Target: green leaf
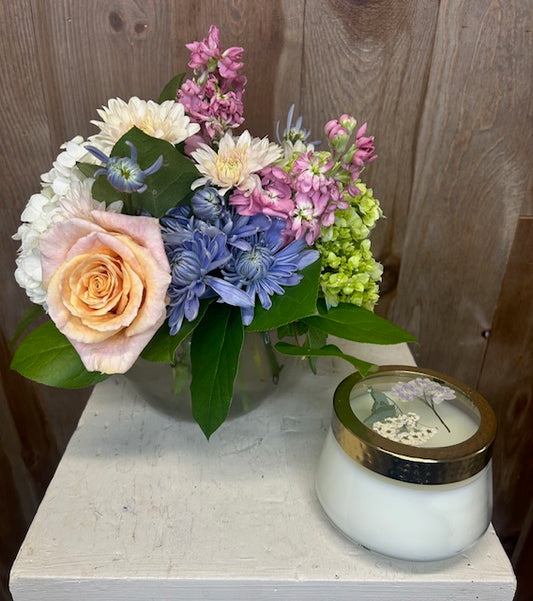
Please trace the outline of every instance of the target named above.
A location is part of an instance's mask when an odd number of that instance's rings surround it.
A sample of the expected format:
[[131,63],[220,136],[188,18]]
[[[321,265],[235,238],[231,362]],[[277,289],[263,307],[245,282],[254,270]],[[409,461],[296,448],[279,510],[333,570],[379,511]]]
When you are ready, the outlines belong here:
[[94,177],[94,173],[100,168],[101,168],[101,165],[97,165],[89,163],[80,162],[76,162],[76,165],[83,175],[90,178]]
[[133,214],[133,211],[131,207],[131,194],[119,191],[110,184],[106,176],[102,174],[96,178],[92,186],[91,193],[94,199],[105,202],[107,206],[114,202],[121,200],[124,206],[123,212],[129,214]]
[[369,392],[373,399],[373,404],[371,409],[371,413],[364,421],[365,425],[371,425],[376,422],[382,421],[388,417],[394,417],[396,414],[396,408],[384,393],[376,391],[369,387]]
[[348,362],[358,370],[363,375],[367,375],[370,371],[374,371],[378,368],[373,364],[344,353],[335,345],[329,344],[320,348],[313,348],[309,346],[299,346],[290,344],[283,342],[278,342],[275,346],[276,350],[281,353],[286,355],[308,357],[322,357],[327,356],[340,358]]
[[181,87],[183,80],[185,76],[185,73],[182,73],[175,76],[166,84],[161,93],[158,99],[158,103],[160,104],[167,100],[175,100],[176,98],[178,89]]
[[179,346],[195,328],[199,323],[203,317],[212,299],[201,301],[198,316],[191,322],[185,320],[176,335],[170,335],[169,328],[167,321],[162,325],[141,353],[141,357],[152,362],[161,362],[173,364],[176,350]]
[[237,371],[244,333],[239,309],[221,303],[212,303],[204,316],[193,332],[191,343],[191,360],[192,368],[191,397],[193,416],[201,428],[207,438],[223,423],[227,416],[231,402],[234,382]]
[[312,327],[308,327],[307,335],[308,345],[312,348],[321,348],[326,345],[327,339],[327,333],[320,330],[311,326]]
[[152,175],[147,176],[146,181],[148,189],[141,193],[125,194],[118,191],[111,186],[105,176],[98,177],[93,186],[92,193],[96,199],[108,203],[121,198],[125,204],[125,212],[132,214],[140,214],[143,210],[158,218],[163,216],[168,210],[184,202],[191,193],[191,184],[200,177],[200,173],[192,162],[173,145],[167,141],[151,137],[134,126],[120,138],[113,148],[110,156],[129,157],[132,152],[126,143],[128,141],[134,144],[138,152],[137,162],[142,169],[148,168],[161,156],[163,156],[163,166]]
[[45,314],[45,312],[42,306],[32,303],[24,313],[20,321],[12,338],[9,343],[9,349],[12,350],[16,345],[18,341],[26,329],[37,319]]
[[272,307],[266,311],[257,301],[254,313],[254,318],[246,330],[259,331],[266,331],[271,330],[316,313],[316,304],[321,266],[321,262],[318,260],[301,270],[303,277],[299,284],[295,286],[287,286],[283,295],[273,294],[272,299]]
[[415,338],[409,333],[370,311],[352,304],[341,304],[337,307],[333,307],[323,314],[306,317],[304,321],[310,326],[344,339],[365,343],[382,344],[395,344],[403,342],[416,342]]
[[98,372],[87,372],[77,352],[68,340],[56,327],[53,322],[48,321],[31,332],[18,346],[10,367],[25,377],[40,383],[61,388],[83,388],[104,380],[109,376]]
[[389,417],[395,417],[396,413],[394,407],[389,405],[390,406],[381,406],[374,410],[373,408],[372,412],[363,422],[365,425],[370,426],[375,423],[383,421]]

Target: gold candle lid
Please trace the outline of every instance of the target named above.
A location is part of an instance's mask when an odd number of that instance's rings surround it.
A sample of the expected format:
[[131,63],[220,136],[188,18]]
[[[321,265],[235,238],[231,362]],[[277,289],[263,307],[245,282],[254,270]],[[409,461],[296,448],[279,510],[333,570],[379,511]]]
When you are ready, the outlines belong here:
[[335,390],[332,428],[335,438],[346,453],[361,465],[377,473],[401,481],[419,484],[445,484],[464,480],[480,472],[489,462],[496,429],[496,418],[489,404],[478,392],[458,381],[431,370],[407,366],[383,366],[378,371],[363,378],[359,373],[354,373],[343,380]]

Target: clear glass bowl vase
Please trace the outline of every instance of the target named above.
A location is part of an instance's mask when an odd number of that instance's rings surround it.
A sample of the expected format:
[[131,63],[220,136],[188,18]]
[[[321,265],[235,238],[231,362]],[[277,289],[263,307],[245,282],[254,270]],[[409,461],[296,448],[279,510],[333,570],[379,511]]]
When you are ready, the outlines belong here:
[[[190,349],[190,340],[186,340],[177,348],[174,365],[149,361],[139,358],[126,375],[129,380],[148,403],[158,410],[170,416],[184,420],[193,420],[190,393],[191,372]],[[282,366],[279,362],[280,355],[275,351],[268,332],[246,332],[241,352],[239,366],[235,380],[232,399],[228,419],[247,413],[255,408],[275,390]]]

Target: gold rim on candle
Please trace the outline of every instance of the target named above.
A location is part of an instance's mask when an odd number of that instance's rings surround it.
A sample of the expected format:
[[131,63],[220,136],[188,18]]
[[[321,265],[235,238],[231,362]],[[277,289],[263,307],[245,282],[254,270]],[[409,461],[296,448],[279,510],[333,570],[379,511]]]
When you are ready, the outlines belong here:
[[[454,379],[431,370],[414,367],[412,366],[381,366],[378,371],[363,378],[358,372],[347,377],[339,385],[334,394],[334,410],[332,420],[332,431],[341,448],[353,459],[363,466],[373,471],[396,480],[418,484],[446,484],[461,481],[473,476],[482,470],[488,463],[491,457],[492,447],[496,432],[496,417],[488,402],[475,390]],[[443,447],[423,448],[400,443],[386,438],[369,428],[355,416],[350,404],[350,398],[353,388],[361,381],[370,383],[385,375],[390,376],[427,377],[440,384],[454,388],[465,396],[459,399],[465,410],[471,413],[474,409],[479,416],[479,425],[477,431],[469,438],[459,443]]]

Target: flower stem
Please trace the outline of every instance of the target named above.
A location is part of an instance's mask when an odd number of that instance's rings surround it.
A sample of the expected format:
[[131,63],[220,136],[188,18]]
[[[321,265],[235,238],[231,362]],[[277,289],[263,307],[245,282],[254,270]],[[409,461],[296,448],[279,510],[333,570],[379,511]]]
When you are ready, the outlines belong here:
[[432,397],[430,395],[430,399],[427,398],[426,392],[424,392],[424,398],[426,403],[432,410],[436,416],[450,434],[451,431],[449,427],[448,427],[436,410],[434,404]]
[[277,360],[276,354],[272,345],[270,336],[269,332],[263,332],[263,340],[273,381],[276,385],[279,380],[279,375],[282,369],[283,369],[283,365],[280,365]]
[[[396,402],[389,396],[385,393],[384,394],[384,395],[395,407],[399,412],[400,414],[404,414],[404,412]],[[370,393],[371,395],[372,393],[372,389],[370,386],[368,389]]]
[[300,344],[298,338],[298,334],[297,329],[296,322],[293,322],[292,324],[292,328],[295,341],[296,345],[300,346]]

